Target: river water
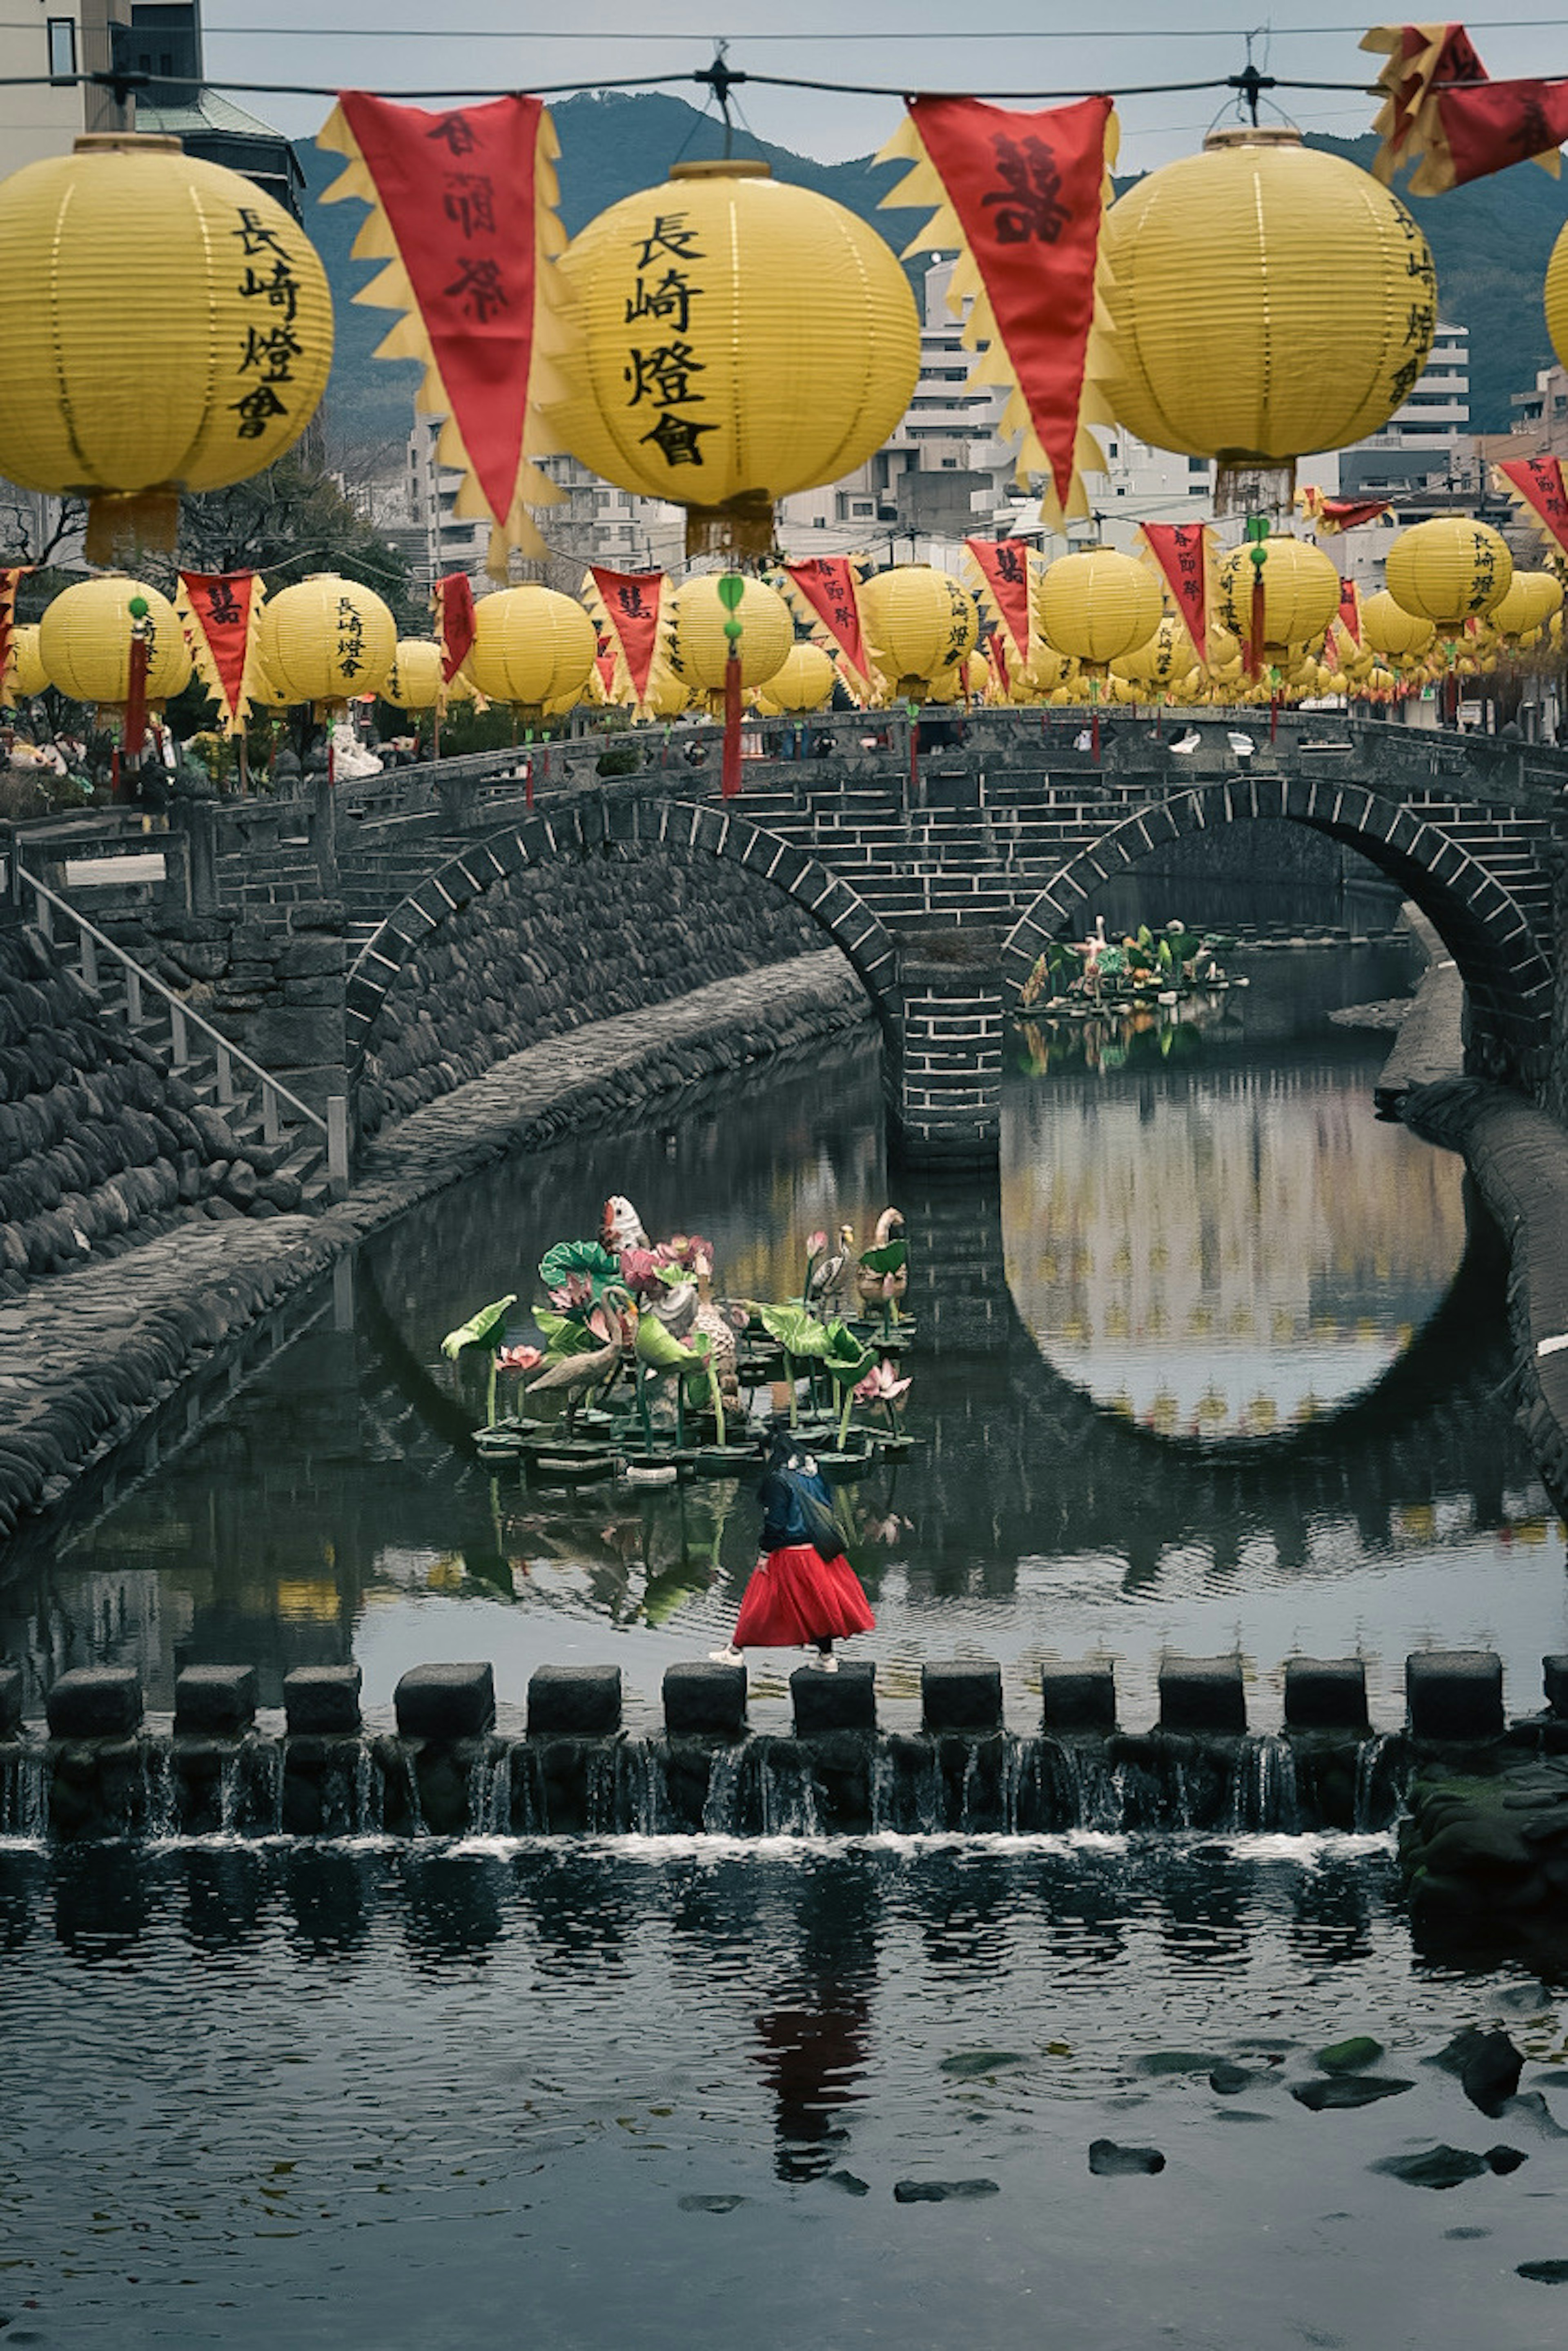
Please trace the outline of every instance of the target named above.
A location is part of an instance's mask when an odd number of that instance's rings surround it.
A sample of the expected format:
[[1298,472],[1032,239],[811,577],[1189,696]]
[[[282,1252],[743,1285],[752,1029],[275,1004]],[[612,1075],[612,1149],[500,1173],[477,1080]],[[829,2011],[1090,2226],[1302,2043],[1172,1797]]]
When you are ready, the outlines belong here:
[[[1412,1946],[1385,1837],[1103,1834],[1043,1837],[391,1839],[183,1838],[85,1850],[0,1839],[0,1986],[8,2094],[0,2161],[0,2340],[28,2345],[448,2346],[534,2335],[566,2351],[880,2346],[1240,2351],[1301,2344],[1368,2351],[1541,2351],[1562,2341],[1568,2241],[1568,1986]],[[175,1459],[0,1588],[0,1646],[24,1658],[34,1696],[68,1664],[133,1662],[161,1708],[185,1661],[254,1661],[270,1705],[290,1664],[357,1658],[373,1710],[413,1662],[488,1656],[510,1721],[538,1663],[619,1662],[634,1728],[654,1721],[662,1670],[724,1636],[754,1553],[758,1510],[745,1485],[549,1496],[484,1469],[465,1446],[480,1397],[441,1357],[442,1332],[510,1289],[531,1298],[537,1258],[624,1191],[653,1230],[706,1233],[727,1290],[767,1297],[797,1289],[809,1231],[903,1207],[915,1245],[908,1458],[848,1489],[884,1723],[913,1726],[925,1658],[999,1657],[1010,1727],[1037,1729],[1042,1660],[1112,1657],[1125,1725],[1152,1723],[1162,1655],[1241,1652],[1254,1729],[1274,1729],[1288,1656],[1364,1656],[1376,1724],[1399,1723],[1404,1656],[1420,1646],[1497,1647],[1515,1713],[1540,1704],[1540,1656],[1568,1647],[1563,1531],[1510,1422],[1500,1272],[1454,1162],[1370,1113],[1385,1040],[1326,1024],[1326,1008],[1394,994],[1406,975],[1386,950],[1249,956],[1250,983],[1170,1027],[1037,1023],[1011,1037],[1000,1182],[945,1187],[889,1179],[870,1046],[693,1096],[672,1116],[489,1172],[384,1235],[306,1334]],[[1483,2116],[1433,2057],[1474,2024],[1503,2027],[1525,2054],[1527,2103]],[[1320,2047],[1369,2033],[1386,2095],[1354,2111],[1307,2106]],[[1377,2168],[1440,2146],[1498,2162],[1439,2193]],[[784,1729],[789,1655],[752,1659],[755,1724]],[[1124,2177],[1091,2167],[1099,2141],[1162,2158]]]

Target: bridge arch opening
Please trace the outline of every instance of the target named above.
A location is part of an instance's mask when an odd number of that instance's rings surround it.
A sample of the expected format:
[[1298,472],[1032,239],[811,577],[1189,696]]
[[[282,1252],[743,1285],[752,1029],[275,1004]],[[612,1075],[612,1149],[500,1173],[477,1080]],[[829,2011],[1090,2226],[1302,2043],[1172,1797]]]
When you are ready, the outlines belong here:
[[1086,908],[1098,893],[1166,845],[1264,819],[1286,820],[1353,849],[1397,885],[1430,920],[1459,968],[1467,995],[1467,1059],[1478,1072],[1532,1092],[1546,1076],[1553,990],[1552,970],[1531,921],[1502,883],[1449,833],[1392,799],[1330,776],[1293,778],[1241,775],[1175,793],[1125,819],[1069,861],[1013,925],[1003,946],[1003,992],[1015,1001],[1051,939],[1081,933]]

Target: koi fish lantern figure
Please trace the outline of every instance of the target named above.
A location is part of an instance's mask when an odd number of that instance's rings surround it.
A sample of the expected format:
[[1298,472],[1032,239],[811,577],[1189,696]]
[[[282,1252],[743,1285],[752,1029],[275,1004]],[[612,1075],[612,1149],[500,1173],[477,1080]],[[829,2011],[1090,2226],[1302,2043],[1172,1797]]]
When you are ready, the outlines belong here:
[[[711,1362],[727,1404],[737,1399],[737,1325],[709,1293],[714,1263],[711,1246],[698,1236],[680,1236],[656,1247],[651,1243],[636,1209],[626,1196],[611,1195],[604,1204],[600,1234],[601,1244],[620,1259],[623,1280],[639,1305],[664,1308],[663,1319],[676,1316],[672,1334],[685,1341],[695,1331],[709,1339]],[[689,1274],[689,1282],[669,1283],[663,1278],[668,1270]]]

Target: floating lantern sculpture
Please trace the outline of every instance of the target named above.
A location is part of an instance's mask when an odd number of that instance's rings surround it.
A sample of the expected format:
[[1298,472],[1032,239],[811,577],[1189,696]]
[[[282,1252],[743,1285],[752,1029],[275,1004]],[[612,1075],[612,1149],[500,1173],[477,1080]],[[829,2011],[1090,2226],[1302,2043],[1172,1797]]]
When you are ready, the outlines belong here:
[[183,153],[177,139],[117,134],[81,137],[71,154],[30,163],[0,183],[0,270],[14,325],[0,342],[0,474],[30,490],[89,498],[86,554],[90,561],[110,561],[118,547],[173,547],[179,492],[220,488],[260,472],[296,443],[310,421],[326,383],[332,354],[332,310],[324,268],[300,226],[252,181]]
[[563,296],[562,386],[540,403],[549,425],[575,457],[622,489],[686,506],[688,552],[759,557],[772,546],[774,501],[785,495],[841,478],[881,446],[906,410],[919,368],[919,329],[908,282],[883,238],[841,206],[810,190],[773,181],[766,163],[737,161],[675,165],[668,183],[616,203],[579,234],[559,263]]

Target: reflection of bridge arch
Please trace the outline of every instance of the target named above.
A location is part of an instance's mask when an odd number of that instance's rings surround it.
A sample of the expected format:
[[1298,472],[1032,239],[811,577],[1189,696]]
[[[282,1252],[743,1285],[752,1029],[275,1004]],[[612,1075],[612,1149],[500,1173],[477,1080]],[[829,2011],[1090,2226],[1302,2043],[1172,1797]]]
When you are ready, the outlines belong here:
[[864,986],[885,1034],[896,1040],[898,1023],[898,961],[892,936],[852,889],[801,849],[721,807],[629,794],[583,796],[480,839],[436,870],[394,909],[359,954],[347,985],[347,1043],[350,1068],[358,1074],[382,1005],[405,967],[433,935],[461,917],[476,898],[528,870],[568,859],[585,860],[616,845],[702,852],[742,867],[800,905],[844,955]]
[[1192,788],[1133,814],[1069,862],[1019,917],[1008,936],[1003,952],[1004,984],[1020,989],[1050,939],[1081,925],[1083,905],[1106,885],[1165,844],[1242,820],[1285,818],[1354,849],[1398,884],[1432,921],[1461,971],[1474,1026],[1493,1049],[1500,1073],[1531,1083],[1542,1073],[1552,1021],[1553,977],[1529,920],[1509,891],[1453,838],[1390,799],[1328,777],[1256,775]]

